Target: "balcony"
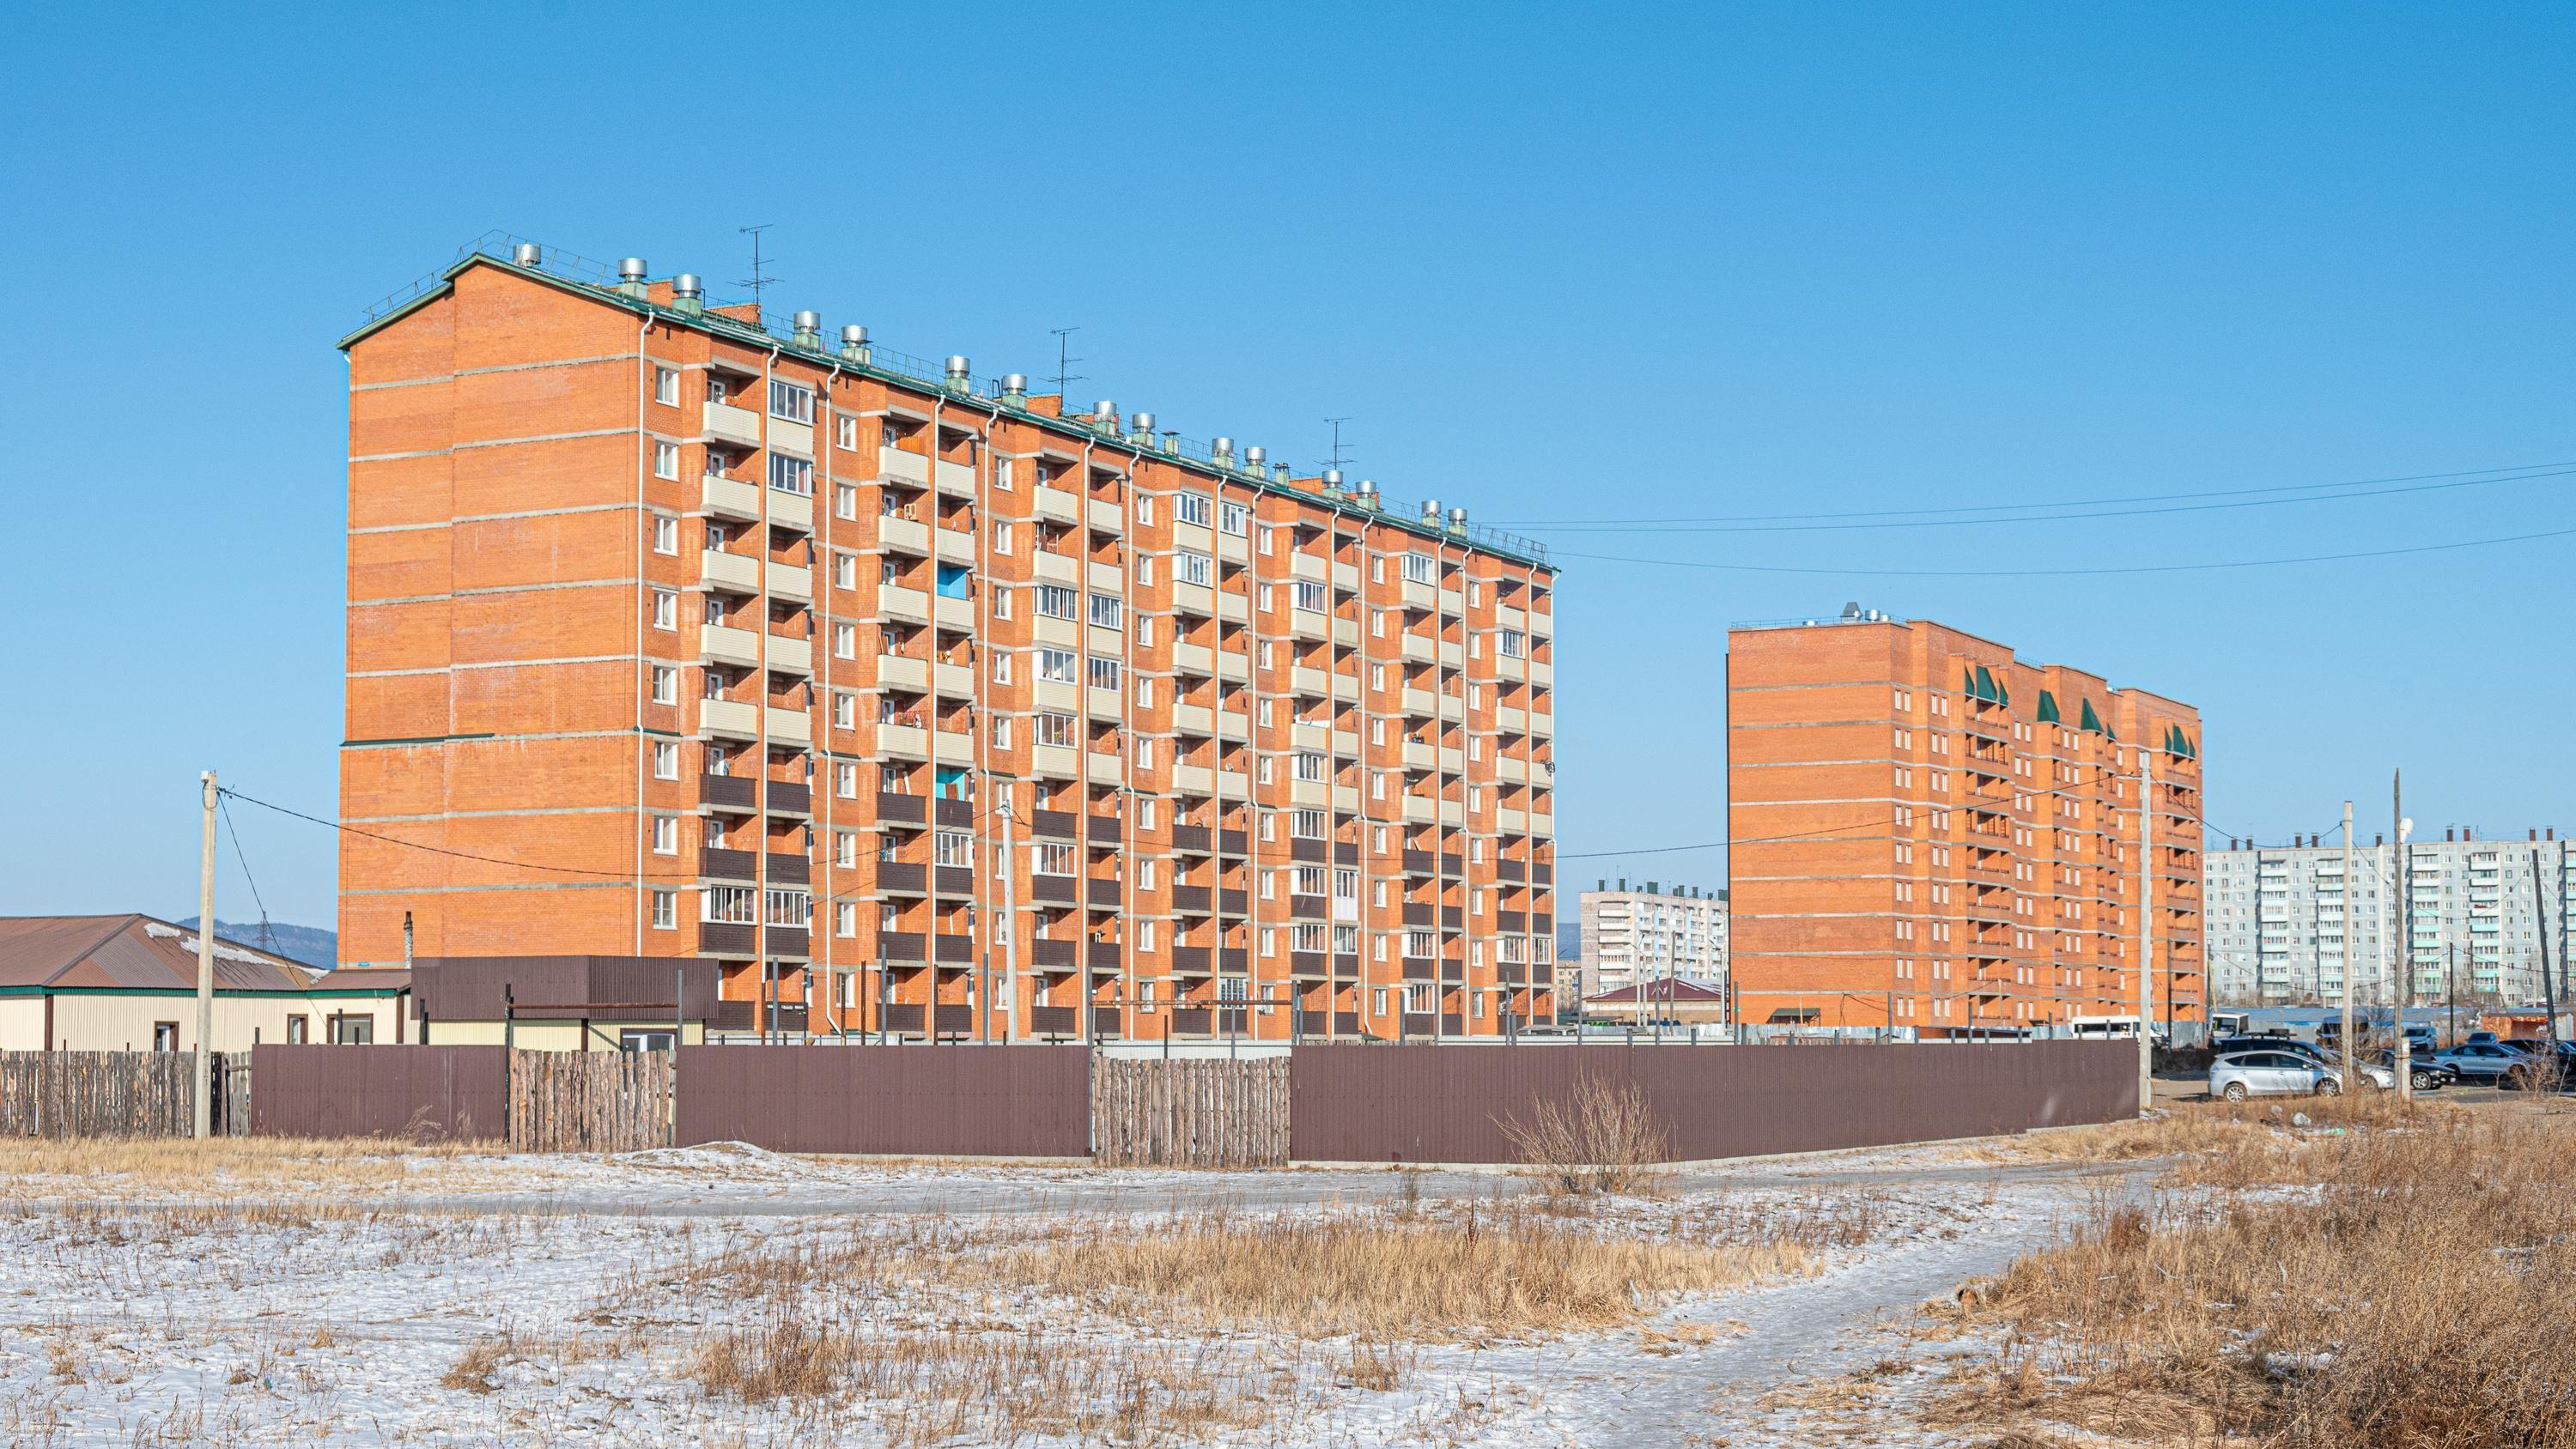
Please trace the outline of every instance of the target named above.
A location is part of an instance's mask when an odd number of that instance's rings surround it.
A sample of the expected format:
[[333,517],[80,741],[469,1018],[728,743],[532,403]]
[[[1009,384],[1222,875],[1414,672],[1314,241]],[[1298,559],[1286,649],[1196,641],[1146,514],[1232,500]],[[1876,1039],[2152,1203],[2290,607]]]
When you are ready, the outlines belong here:
[[699,638],[701,659],[746,668],[757,668],[761,663],[759,635],[751,631],[711,624],[701,626]]
[[746,522],[758,521],[762,516],[762,488],[750,482],[708,474],[702,476],[701,501],[706,512],[717,517]]
[[973,564],[976,560],[975,536],[970,532],[941,527],[934,530],[934,542],[937,556],[941,561]]
[[747,777],[704,775],[699,779],[699,800],[702,805],[735,812],[753,812],[759,808],[759,788],[757,780]]
[[878,537],[882,546],[916,556],[927,555],[930,548],[928,527],[920,521],[886,514],[878,519]]
[[795,493],[776,488],[766,490],[766,517],[771,524],[810,534],[813,530],[813,501],[810,495]]
[[928,750],[927,732],[921,726],[892,722],[879,722],[875,728],[877,754],[918,760],[927,758]]
[[1428,637],[1408,631],[1403,634],[1399,651],[1400,657],[1409,661],[1425,663],[1433,662],[1437,656],[1437,649],[1434,641]]
[[1034,512],[1039,518],[1068,525],[1079,524],[1083,519],[1081,501],[1073,493],[1047,485],[1041,484],[1034,489]]
[[877,657],[877,677],[880,687],[919,692],[928,689],[930,670],[927,661],[902,655],[888,654]]
[[811,641],[805,638],[773,634],[766,639],[768,650],[767,668],[775,672],[805,676],[811,676],[813,670]]
[[917,863],[881,860],[876,863],[876,886],[880,892],[911,895],[923,895],[927,893],[927,868]]
[[943,595],[935,599],[933,607],[935,620],[942,627],[961,630],[972,630],[976,625],[974,600]]
[[703,436],[742,448],[756,449],[762,446],[761,420],[757,412],[730,404],[709,401],[703,404],[701,430]]
[[794,815],[811,815],[811,790],[802,782],[771,780],[767,787],[769,810],[775,813]]
[[771,744],[811,747],[810,715],[801,710],[784,709],[772,706],[766,709],[768,732]]
[[766,566],[769,592],[776,597],[811,603],[812,598],[811,572],[805,567],[770,561]]
[[738,740],[754,740],[758,738],[760,718],[757,706],[725,699],[706,699],[699,702],[699,733]]
[[1076,559],[1068,555],[1044,549],[1033,551],[1031,558],[1033,576],[1042,581],[1078,585],[1080,578],[1080,569]]
[[880,617],[924,625],[931,620],[930,597],[920,590],[894,585],[884,585],[878,589],[878,613]]
[[757,878],[757,862],[752,852],[709,847],[701,850],[700,874],[713,879],[749,882]]
[[1411,687],[1402,689],[1401,700],[1404,713],[1408,716],[1429,719],[1437,713],[1438,697],[1429,691]]
[[760,560],[715,549],[708,549],[701,552],[701,577],[707,586],[747,595],[757,595],[760,591]]
[[1299,608],[1291,608],[1287,633],[1293,638],[1316,641],[1322,641],[1330,637],[1332,621],[1322,612]]
[[943,494],[973,498],[976,487],[976,471],[973,465],[940,459],[935,462],[933,470],[937,491]]
[[1092,499],[1087,502],[1085,511],[1089,527],[1094,531],[1116,535],[1124,530],[1124,516],[1120,505],[1112,500]]
[[878,457],[878,470],[880,477],[927,487],[930,480],[930,460],[924,455],[892,447],[880,447]]

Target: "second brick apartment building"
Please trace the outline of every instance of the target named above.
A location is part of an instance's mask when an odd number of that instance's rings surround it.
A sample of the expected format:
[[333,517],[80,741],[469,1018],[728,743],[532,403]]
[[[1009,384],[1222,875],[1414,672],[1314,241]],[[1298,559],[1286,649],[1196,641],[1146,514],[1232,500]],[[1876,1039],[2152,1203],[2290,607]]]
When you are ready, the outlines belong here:
[[1731,965],[1743,1018],[1756,1023],[1907,1029],[1932,1037],[2134,1017],[2141,955],[2140,765],[2152,770],[2144,873],[2152,878],[2152,1018],[2201,1020],[2206,994],[2201,911],[2200,718],[2192,707],[2065,666],[2024,664],[2007,647],[1936,623],[1900,620],[1852,607],[1839,618],[1733,628],[1728,653]]
[[351,336],[347,729],[341,875],[341,952],[351,960],[538,955],[716,959],[733,1026],[954,1037],[1482,1036],[1553,1015],[1553,573],[1539,549],[1429,504],[1402,510],[1334,474],[1305,478],[1223,438],[1201,446],[1104,402],[1088,410],[872,346],[855,326],[828,340],[813,313],[767,326],[756,308],[709,306],[693,277],[649,281],[640,262],[603,274],[522,245],[468,256]]

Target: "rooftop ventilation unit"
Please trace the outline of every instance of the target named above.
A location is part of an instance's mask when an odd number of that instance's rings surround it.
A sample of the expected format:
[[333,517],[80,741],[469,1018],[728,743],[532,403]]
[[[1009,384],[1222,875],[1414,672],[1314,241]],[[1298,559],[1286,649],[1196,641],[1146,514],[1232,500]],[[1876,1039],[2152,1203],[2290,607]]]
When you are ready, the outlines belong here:
[[542,266],[543,250],[540,244],[522,242],[514,245],[512,252],[512,261],[519,266],[533,269]]
[[1131,444],[1140,448],[1149,448],[1153,446],[1157,418],[1152,412],[1138,412],[1129,418],[1129,440]]
[[1326,469],[1321,476],[1321,487],[1328,493],[1343,493],[1343,475],[1339,469]]
[[1211,440],[1211,456],[1217,466],[1232,469],[1234,441],[1229,437],[1220,436]]
[[644,298],[646,291],[645,280],[649,271],[646,261],[638,257],[627,257],[619,262],[618,271],[621,281],[618,290],[623,294],[636,299]]
[[821,319],[818,311],[802,310],[793,314],[793,341],[796,345],[812,349],[819,349],[822,344],[820,329]]
[[945,361],[945,389],[952,393],[962,395],[972,391],[971,364],[969,358],[963,355],[951,355]]
[[1117,406],[1113,400],[1102,399],[1094,404],[1092,412],[1092,425],[1095,431],[1114,437],[1119,433]]
[[1027,393],[1027,380],[1024,374],[1006,374],[1001,380],[1001,401],[1013,406],[1025,406]]
[[1254,445],[1244,449],[1244,466],[1246,471],[1258,474],[1266,471],[1267,454],[1265,447]]
[[1467,524],[1467,511],[1463,508],[1453,508],[1448,511],[1448,527],[1451,532],[1464,534]]
[[1283,463],[1273,464],[1272,475],[1273,481],[1280,484],[1287,484],[1291,478],[1291,471],[1288,464]]
[[1362,479],[1355,486],[1353,491],[1356,501],[1363,506],[1374,510],[1380,506],[1377,484],[1372,480]]
[[675,309],[686,315],[700,315],[703,310],[703,286],[701,278],[696,274],[682,273],[675,277],[673,283],[673,304]]
[[1424,521],[1437,525],[1441,512],[1441,505],[1437,499],[1425,499],[1421,505],[1421,511]]
[[841,342],[840,354],[845,358],[862,363],[868,362],[870,354],[868,332],[865,326],[857,324],[845,324],[840,332]]
[[1161,451],[1166,455],[1178,456],[1179,451],[1180,434],[1176,430],[1165,430],[1160,433],[1161,443]]

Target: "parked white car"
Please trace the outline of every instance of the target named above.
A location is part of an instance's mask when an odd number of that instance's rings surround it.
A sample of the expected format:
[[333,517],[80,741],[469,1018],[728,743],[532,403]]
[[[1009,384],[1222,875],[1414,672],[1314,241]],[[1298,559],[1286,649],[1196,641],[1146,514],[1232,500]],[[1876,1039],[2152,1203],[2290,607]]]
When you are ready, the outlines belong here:
[[[2211,1097],[2237,1102],[2264,1095],[2337,1095],[2344,1087],[2341,1069],[2327,1067],[2306,1056],[2283,1050],[2237,1052],[2215,1061],[2207,1084]],[[2394,1086],[2394,1077],[2386,1069],[2364,1064],[2361,1069],[2374,1086],[2384,1089]]]

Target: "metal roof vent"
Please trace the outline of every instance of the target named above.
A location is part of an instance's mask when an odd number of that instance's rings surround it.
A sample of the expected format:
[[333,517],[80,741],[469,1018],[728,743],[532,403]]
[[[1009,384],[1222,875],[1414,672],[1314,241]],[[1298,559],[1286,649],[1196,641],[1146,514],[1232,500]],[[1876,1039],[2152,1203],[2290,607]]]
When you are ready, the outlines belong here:
[[1257,474],[1266,471],[1267,452],[1263,446],[1253,445],[1244,449],[1244,466],[1246,470]]
[[522,242],[515,244],[512,251],[512,261],[519,266],[533,269],[542,266],[543,250],[540,244]]
[[639,299],[643,298],[646,291],[645,282],[649,269],[645,260],[638,257],[628,257],[620,261],[618,271],[621,281],[618,290],[625,295]]
[[1282,463],[1273,464],[1272,476],[1274,482],[1282,484],[1289,483],[1291,476],[1291,471],[1288,464]]
[[1426,499],[1421,504],[1421,511],[1423,519],[1436,525],[1441,512],[1441,505],[1437,499]]
[[822,322],[818,311],[802,310],[793,314],[793,342],[799,346],[818,350],[822,344],[820,329]]
[[1448,524],[1450,531],[1463,534],[1467,526],[1467,511],[1463,508],[1453,508],[1448,511]]
[[1338,493],[1343,491],[1343,475],[1339,469],[1326,469],[1321,476],[1321,484],[1325,492]]
[[1025,406],[1027,390],[1027,380],[1024,374],[1006,374],[1001,380],[1001,401],[1014,406]]
[[1141,448],[1152,447],[1156,428],[1156,416],[1151,412],[1138,412],[1129,418],[1129,442]]
[[1164,454],[1177,456],[1179,452],[1179,444],[1180,436],[1177,430],[1163,430],[1161,434],[1161,450]]
[[682,273],[675,277],[673,283],[673,304],[675,309],[687,315],[699,315],[703,309],[703,287],[701,278],[696,274]]
[[963,355],[950,355],[945,362],[945,388],[952,393],[963,394],[971,391],[972,384],[970,359]]
[[862,363],[868,362],[870,352],[867,327],[857,324],[845,324],[841,330],[841,356]]
[[1114,437],[1119,432],[1117,406],[1113,400],[1102,399],[1095,403],[1092,412],[1092,423],[1094,430]]
[[1374,509],[1380,506],[1377,484],[1372,480],[1362,479],[1355,486],[1353,490],[1356,500],[1366,507]]
[[1229,468],[1233,466],[1234,440],[1229,437],[1220,436],[1211,440],[1211,452],[1213,461],[1219,466]]

